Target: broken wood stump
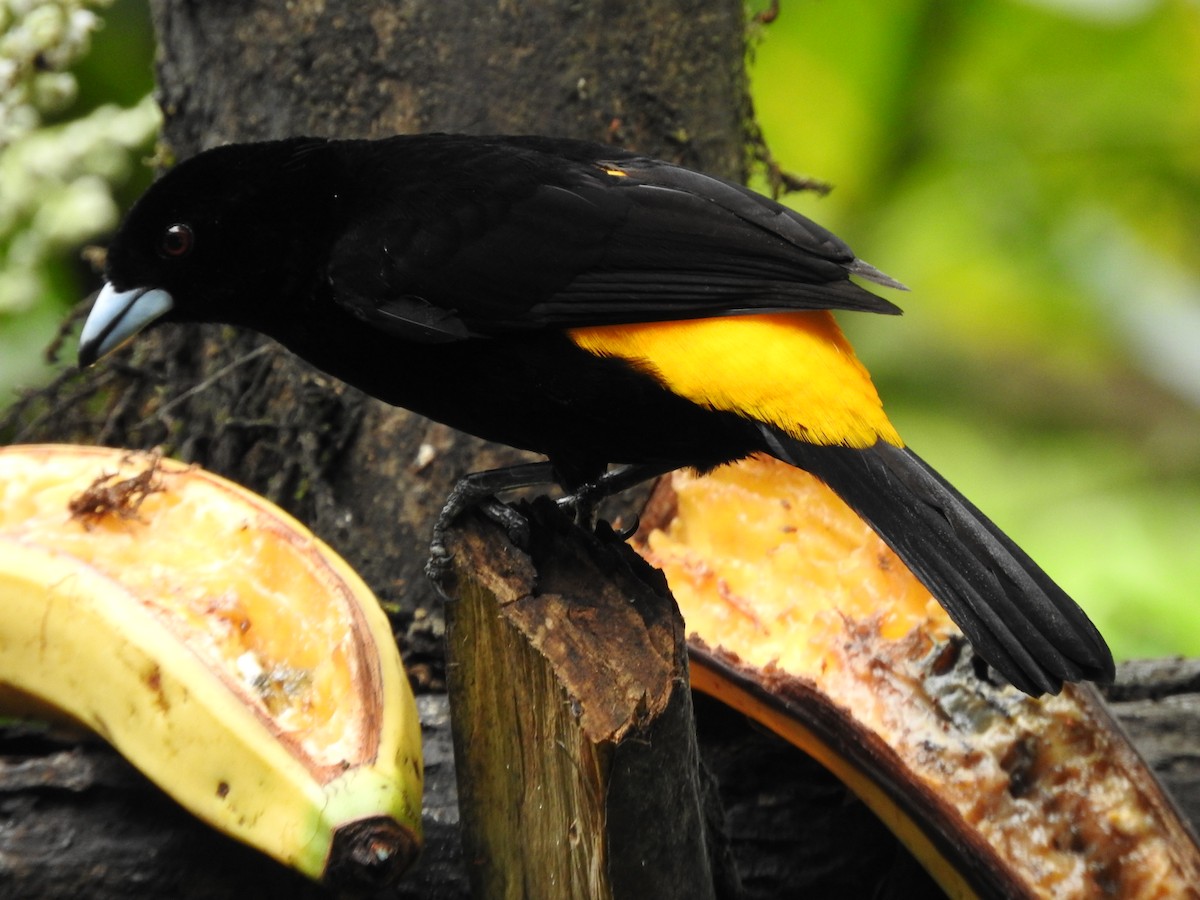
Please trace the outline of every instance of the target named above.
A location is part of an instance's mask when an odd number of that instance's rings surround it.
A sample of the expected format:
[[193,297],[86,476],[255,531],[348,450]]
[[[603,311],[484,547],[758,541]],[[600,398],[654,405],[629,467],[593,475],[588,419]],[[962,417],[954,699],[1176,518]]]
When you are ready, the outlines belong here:
[[704,797],[695,732],[682,621],[661,574],[647,566],[615,535],[590,537],[577,530],[549,500],[522,507],[531,527],[529,551],[518,550],[499,530],[470,517],[450,534],[446,545],[454,557],[439,584],[447,598],[447,677],[451,704],[464,854],[476,898],[710,898],[716,896],[704,821]]

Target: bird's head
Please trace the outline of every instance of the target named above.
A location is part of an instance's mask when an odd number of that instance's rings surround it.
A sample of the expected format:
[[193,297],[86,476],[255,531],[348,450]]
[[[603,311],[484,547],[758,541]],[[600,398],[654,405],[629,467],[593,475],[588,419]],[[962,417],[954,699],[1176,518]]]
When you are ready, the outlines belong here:
[[111,352],[151,324],[160,321],[201,321],[243,325],[262,329],[271,314],[284,308],[314,275],[312,259],[329,221],[334,194],[331,154],[322,150],[330,145],[323,140],[302,138],[283,141],[226,146],[207,151],[180,164],[155,183],[130,211],[107,250],[105,268],[106,281],[81,331],[79,361],[85,367]]

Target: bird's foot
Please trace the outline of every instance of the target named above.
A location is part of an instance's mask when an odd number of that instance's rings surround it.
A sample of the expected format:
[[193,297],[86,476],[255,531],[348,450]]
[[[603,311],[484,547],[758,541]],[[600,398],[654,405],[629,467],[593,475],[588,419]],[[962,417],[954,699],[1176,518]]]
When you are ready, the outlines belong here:
[[[446,538],[449,527],[468,509],[477,508],[492,521],[504,528],[513,544],[523,549],[529,547],[530,529],[528,520],[513,508],[496,499],[496,494],[513,489],[555,482],[555,473],[550,463],[541,462],[470,474],[461,479],[450,493],[434,526],[426,572],[434,581],[446,576],[453,557],[447,546]],[[558,505],[573,515],[576,524],[594,534],[597,524],[599,504],[607,497],[678,467],[677,465],[643,464],[614,469],[558,500]],[[617,534],[624,541],[636,531],[636,524]]]
[[[487,518],[504,529],[510,541],[520,549],[528,549],[530,537],[530,526],[526,517],[510,506],[493,497],[488,497],[471,504]],[[425,569],[426,576],[436,581],[446,576],[454,555],[447,547],[446,534],[449,527],[464,510],[454,511],[447,517],[447,507],[443,511],[434,527]]]
[[[576,525],[592,533],[596,530],[599,506],[606,498],[678,468],[678,465],[641,464],[626,466],[608,471],[597,479],[580,487],[556,501],[561,509],[572,512]],[[616,534],[626,541],[638,528],[636,520],[631,529],[623,529]]]
[[513,544],[523,548],[528,546],[530,530],[528,520],[514,509],[496,498],[496,493],[517,488],[543,484],[553,480],[553,473],[548,463],[533,463],[523,465],[469,474],[459,481],[449,495],[434,526],[425,573],[436,582],[447,574],[453,555],[448,548],[446,538],[449,527],[467,510],[477,508],[489,519],[504,528]]

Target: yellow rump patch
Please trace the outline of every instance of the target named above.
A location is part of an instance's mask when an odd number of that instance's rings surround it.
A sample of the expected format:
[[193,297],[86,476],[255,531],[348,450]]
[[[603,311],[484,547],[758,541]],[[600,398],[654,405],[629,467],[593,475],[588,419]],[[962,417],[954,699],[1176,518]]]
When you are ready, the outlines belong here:
[[828,311],[809,311],[572,329],[568,334],[578,346],[594,355],[623,358],[658,380],[663,386],[693,402],[712,409],[738,413],[776,426],[796,438],[812,443],[867,447],[881,439],[901,447],[903,442],[887,418],[870,377]]

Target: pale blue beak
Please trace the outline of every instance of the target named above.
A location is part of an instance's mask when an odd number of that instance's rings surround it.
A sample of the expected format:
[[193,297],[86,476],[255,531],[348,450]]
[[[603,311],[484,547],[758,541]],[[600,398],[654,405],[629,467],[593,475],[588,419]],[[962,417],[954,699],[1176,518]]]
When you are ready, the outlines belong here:
[[162,289],[136,288],[126,291],[117,291],[107,282],[98,295],[93,307],[81,331],[78,358],[81,367],[86,367],[116,349],[172,308],[174,301],[170,294]]

